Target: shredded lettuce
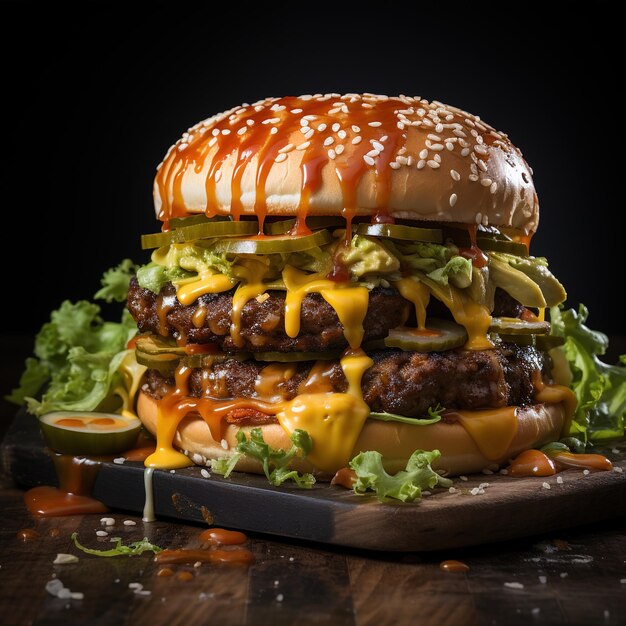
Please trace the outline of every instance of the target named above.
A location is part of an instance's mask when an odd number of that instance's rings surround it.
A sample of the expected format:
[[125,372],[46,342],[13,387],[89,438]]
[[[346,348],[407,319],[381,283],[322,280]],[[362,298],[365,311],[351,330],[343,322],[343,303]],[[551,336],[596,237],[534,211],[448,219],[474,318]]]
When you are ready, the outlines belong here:
[[272,485],[277,486],[288,480],[293,480],[299,488],[311,488],[315,481],[314,475],[307,473],[301,474],[295,470],[291,470],[286,467],[295,456],[303,457],[311,451],[312,441],[307,432],[297,428],[291,436],[292,446],[289,451],[275,449],[265,442],[260,428],[252,428],[249,440],[243,431],[237,432],[237,442],[236,453],[227,458],[212,462],[212,472],[223,474],[226,478],[231,473],[241,455],[247,455],[260,461],[267,479]]
[[381,502],[386,498],[392,498],[407,502],[412,502],[417,499],[421,498],[422,490],[432,488],[436,486],[447,487],[452,486],[452,481],[441,476],[431,468],[431,463],[440,457],[440,452],[436,450],[430,451],[416,450],[409,459],[405,469],[398,472],[394,475],[388,474],[384,468],[382,455],[376,451],[366,451],[359,454],[350,461],[350,468],[356,472],[357,480],[353,486],[355,493],[362,495],[369,491],[374,491]]
[[454,256],[444,266],[427,273],[428,277],[442,285],[446,286],[450,283],[456,287],[461,288],[467,288],[472,282],[472,264],[471,260],[460,256]]
[[123,555],[130,556],[135,556],[143,554],[145,552],[150,551],[156,554],[162,551],[163,549],[149,542],[148,538],[146,537],[139,541],[133,542],[124,546],[121,538],[113,538],[110,540],[116,542],[115,547],[108,550],[91,549],[86,547],[79,543],[77,536],[77,532],[73,532],[71,537],[76,547],[87,554],[103,557],[111,557]]
[[571,387],[579,401],[569,434],[592,442],[623,437],[626,420],[626,355],[621,355],[619,365],[607,365],[597,358],[605,353],[608,346],[608,336],[598,331],[594,331],[585,325],[589,310],[581,304],[577,313],[574,309],[564,310],[554,307],[550,310],[552,333],[565,338],[565,344],[558,349],[563,351],[568,362],[573,376]]
[[[45,323],[35,338],[34,356],[28,359],[18,387],[6,398],[18,404],[26,404],[29,412],[38,415],[57,410],[91,411],[96,409],[111,410],[120,404],[119,394],[112,393],[124,385],[124,378],[118,370],[128,353],[127,344],[137,331],[136,324],[125,308],[119,323],[104,321],[100,316],[100,308],[97,304],[83,300],[75,303],[64,301],[59,308],[51,313],[50,321]],[[119,300],[127,288],[128,273],[134,267],[130,261],[123,261],[119,266],[106,272],[102,282],[103,287],[96,295],[108,300]],[[47,388],[39,401],[35,396],[47,384]]]

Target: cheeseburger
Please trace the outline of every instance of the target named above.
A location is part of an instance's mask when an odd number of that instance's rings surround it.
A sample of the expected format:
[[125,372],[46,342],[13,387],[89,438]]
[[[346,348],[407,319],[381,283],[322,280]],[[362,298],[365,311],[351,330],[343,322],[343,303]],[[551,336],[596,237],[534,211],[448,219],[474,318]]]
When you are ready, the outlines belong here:
[[[509,139],[476,116],[449,105],[416,97],[345,94],[274,98],[236,107],[202,122],[185,132],[159,165],[154,186],[155,211],[163,224],[161,232],[143,236],[143,248],[153,249],[151,262],[138,270],[129,290],[128,307],[138,325],[137,360],[148,367],[137,402],[137,412],[146,428],[157,436],[157,449],[146,465],[171,469],[231,457],[238,444],[237,432],[260,428],[264,441],[275,449],[290,449],[290,437],[299,429],[308,433],[312,445],[306,458],[293,457],[294,468],[330,478],[360,452],[378,451],[388,472],[401,470],[416,449],[441,451],[432,467],[452,475],[496,468],[524,450],[557,440],[566,432],[576,402],[570,390],[556,383],[551,350],[557,341],[544,318],[544,308],[562,303],[567,295],[542,258],[530,256],[529,245],[538,225],[539,209],[530,167]],[[238,457],[236,470],[261,471],[260,462],[246,455]]]

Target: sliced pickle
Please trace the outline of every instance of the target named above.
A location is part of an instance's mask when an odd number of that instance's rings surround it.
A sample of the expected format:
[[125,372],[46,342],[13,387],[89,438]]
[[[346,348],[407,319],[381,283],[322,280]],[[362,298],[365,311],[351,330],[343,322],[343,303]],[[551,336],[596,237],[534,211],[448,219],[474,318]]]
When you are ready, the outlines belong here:
[[528,250],[525,244],[506,239],[502,239],[490,237],[481,237],[480,234],[477,238],[477,246],[482,250],[489,251],[502,252],[522,257],[529,257]]
[[256,238],[232,238],[219,241],[211,248],[217,252],[240,254],[284,254],[303,251],[330,243],[333,236],[326,229],[317,231],[310,235],[300,236],[283,235],[275,236],[263,236]]
[[499,334],[498,336],[502,342],[509,343],[513,343],[517,345],[524,346],[536,346],[536,336],[531,334]]
[[135,356],[138,363],[147,367],[150,369],[154,369],[164,374],[172,373],[176,368],[182,357],[178,356],[175,354],[162,354],[158,355],[145,353],[136,348],[135,352]]
[[141,335],[136,338],[135,346],[138,351],[151,355],[155,355],[172,354],[180,357],[186,355],[186,350],[185,346],[178,346],[172,341],[157,337],[153,335]]
[[39,421],[40,427],[48,446],[57,452],[65,454],[107,455],[120,453],[133,447],[137,439],[141,426],[139,418],[111,413],[68,411],[58,411],[43,415]]
[[537,349],[544,351],[549,351],[554,348],[564,345],[565,341],[563,337],[555,335],[547,335],[538,335],[536,338],[536,345]]
[[445,320],[428,319],[425,332],[415,328],[401,327],[390,330],[389,334],[385,341],[386,346],[409,351],[426,352],[439,352],[449,350],[464,345],[468,338],[466,330],[461,326],[453,322]]
[[340,359],[342,352],[340,351],[327,351],[323,352],[264,352],[254,353],[254,357],[256,361],[279,362],[295,362],[308,361],[327,360]]
[[164,232],[141,235],[142,249],[148,249],[157,248],[176,243],[183,243],[200,239],[219,237],[232,237],[256,234],[258,231],[258,222],[254,221],[240,221],[236,222],[228,220],[222,220],[218,221],[207,221],[178,228]]
[[[311,216],[306,218],[306,226],[313,231],[324,228],[329,228],[340,227],[346,223],[342,218],[335,216]],[[296,218],[270,222],[266,222],[265,227],[266,234],[271,235],[280,235],[285,234],[291,230],[296,224]]]
[[229,216],[224,215],[220,215],[209,217],[203,214],[197,214],[184,217],[172,218],[169,222],[170,228],[176,229],[187,226],[210,222],[228,221],[230,220]]
[[493,317],[488,331],[502,334],[514,335],[523,334],[547,334],[550,330],[550,323],[543,321],[528,321],[517,318],[505,317]]
[[356,233],[362,235],[367,235],[377,237],[384,237],[412,241],[417,241],[438,243],[442,243],[443,239],[442,229],[433,229],[393,224],[370,224],[360,223],[356,229]]

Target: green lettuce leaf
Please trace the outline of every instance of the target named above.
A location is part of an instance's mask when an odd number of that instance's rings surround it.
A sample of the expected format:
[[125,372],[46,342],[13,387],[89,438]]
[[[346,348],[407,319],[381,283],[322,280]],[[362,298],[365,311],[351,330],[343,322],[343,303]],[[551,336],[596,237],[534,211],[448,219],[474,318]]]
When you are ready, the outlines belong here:
[[592,441],[623,437],[626,420],[626,354],[620,357],[620,365],[607,365],[598,358],[605,353],[608,346],[608,337],[603,333],[593,330],[585,325],[589,311],[581,304],[577,313],[574,309],[564,310],[554,306],[550,311],[552,333],[565,338],[565,344],[559,348],[565,354],[573,376],[571,387],[576,395],[578,402],[576,412],[570,430],[570,435]]
[[394,475],[388,474],[384,468],[382,455],[376,451],[368,451],[360,453],[350,461],[350,467],[356,472],[357,480],[353,487],[356,494],[363,495],[369,490],[374,491],[381,502],[386,498],[392,498],[407,502],[412,502],[417,499],[421,498],[422,490],[434,488],[435,486],[448,487],[453,484],[450,479],[444,478],[432,469],[431,463],[440,456],[440,452],[436,450],[430,451],[416,450],[409,459],[405,469],[398,472]]
[[114,301],[119,302],[125,302],[126,300],[131,278],[136,273],[137,267],[130,259],[124,259],[119,265],[106,271],[101,280],[102,287],[94,296],[95,299],[103,300],[109,303]]
[[456,287],[461,288],[466,288],[472,283],[472,263],[470,259],[459,256],[454,256],[442,267],[434,270],[428,273],[428,277],[442,285],[446,286],[450,283]]
[[215,464],[212,460],[212,470],[227,477],[231,472],[240,456],[244,454],[260,461],[267,479],[272,485],[277,486],[288,480],[294,481],[298,487],[311,488],[315,481],[314,475],[307,473],[301,474],[294,470],[290,470],[286,467],[295,456],[304,457],[309,453],[312,447],[312,441],[307,432],[297,428],[291,436],[292,446],[289,451],[275,449],[265,442],[260,428],[253,428],[248,439],[243,431],[237,432],[237,442],[236,453],[225,459],[220,459]]
[[400,415],[383,412],[371,412],[369,416],[372,419],[383,421],[393,421],[410,424],[411,425],[428,425],[436,423],[440,421],[445,408],[439,404],[435,407],[428,407],[428,417],[413,418]]
[[127,545],[123,545],[121,538],[112,538],[116,543],[115,547],[108,550],[91,549],[86,547],[79,543],[77,536],[77,532],[73,532],[71,536],[76,548],[88,554],[103,557],[111,557],[123,555],[130,556],[135,556],[143,554],[145,552],[150,551],[156,554],[162,551],[163,549],[149,542],[148,538],[146,537],[139,541],[133,542]]
[[[120,398],[114,397],[113,390],[121,388],[124,382],[118,368],[128,353],[126,348],[129,340],[137,333],[136,324],[125,308],[119,322],[104,321],[100,315],[100,307],[95,303],[86,301],[72,302],[64,301],[59,308],[51,313],[50,321],[44,324],[35,339],[34,356],[28,359],[18,387],[7,398],[18,404],[26,403],[29,411],[37,415],[56,410],[69,410],[90,411],[98,408],[109,410],[120,405]],[[119,266],[105,273],[101,295],[106,299],[119,299],[127,286],[125,275],[133,267],[131,262],[123,261]],[[46,384],[47,388],[40,401],[33,398]]]

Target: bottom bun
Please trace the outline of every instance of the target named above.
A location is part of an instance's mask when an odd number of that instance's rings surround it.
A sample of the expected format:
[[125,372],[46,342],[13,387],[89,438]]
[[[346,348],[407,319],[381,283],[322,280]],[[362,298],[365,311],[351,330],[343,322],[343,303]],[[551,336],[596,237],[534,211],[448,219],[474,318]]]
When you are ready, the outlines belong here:
[[[433,463],[433,468],[443,470],[449,475],[454,475],[478,472],[486,468],[504,464],[524,450],[542,445],[559,439],[565,423],[566,411],[563,403],[541,404],[516,409],[517,431],[505,453],[496,459],[489,459],[480,450],[465,428],[458,422],[442,421],[429,425],[414,425],[397,422],[386,422],[370,419],[366,421],[355,446],[352,457],[362,451],[373,450],[383,454],[385,470],[393,473],[405,468],[407,460],[416,449],[430,450],[438,449],[442,456]],[[254,426],[242,427],[230,424],[225,430],[224,439],[228,448],[213,439],[207,424],[200,416],[191,414],[181,420],[174,439],[174,446],[186,453],[195,464],[210,465],[210,460],[227,457],[237,445],[236,434],[241,430],[248,433]],[[138,416],[149,432],[156,436],[157,410],[157,400],[140,391],[137,406]],[[265,442],[277,449],[289,449],[292,445],[287,432],[277,423],[260,426]],[[262,473],[261,464],[253,458],[241,457],[234,469],[245,472]],[[329,476],[319,471],[306,460],[295,459],[290,466],[299,471],[312,472],[323,478]]]

